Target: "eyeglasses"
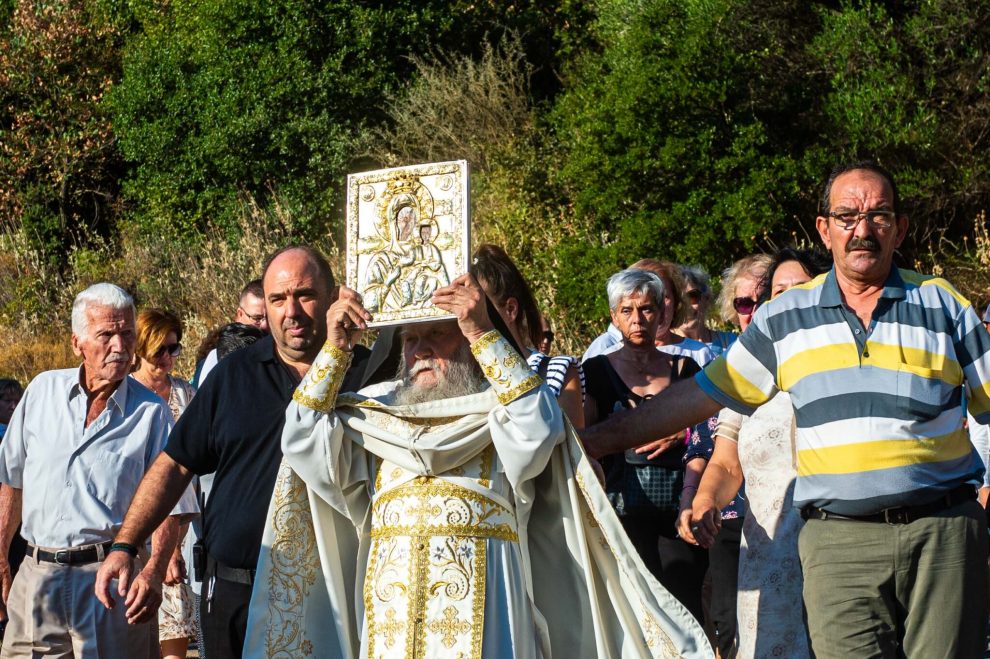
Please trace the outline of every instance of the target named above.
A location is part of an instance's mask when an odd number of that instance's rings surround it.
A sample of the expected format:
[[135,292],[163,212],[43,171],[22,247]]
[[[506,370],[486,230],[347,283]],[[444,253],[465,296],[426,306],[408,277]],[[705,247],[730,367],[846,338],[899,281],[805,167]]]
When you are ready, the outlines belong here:
[[747,315],[752,314],[758,306],[758,301],[749,297],[737,297],[732,300],[732,305],[736,312],[740,314]]
[[176,358],[181,354],[182,346],[178,343],[174,343],[176,344],[164,345],[154,354],[154,359],[161,359],[167,352],[172,358]]
[[699,290],[687,290],[684,294],[688,301],[693,304],[699,302],[705,295],[705,291]]
[[837,226],[845,230],[851,230],[855,228],[861,219],[865,218],[868,223],[875,228],[882,229],[887,229],[893,226],[896,216],[896,212],[889,210],[871,210],[863,212],[842,210],[844,211],[830,212],[829,215],[834,221]]
[[266,319],[266,314],[251,314],[239,306],[238,308],[243,312],[245,316],[255,323],[263,323]]

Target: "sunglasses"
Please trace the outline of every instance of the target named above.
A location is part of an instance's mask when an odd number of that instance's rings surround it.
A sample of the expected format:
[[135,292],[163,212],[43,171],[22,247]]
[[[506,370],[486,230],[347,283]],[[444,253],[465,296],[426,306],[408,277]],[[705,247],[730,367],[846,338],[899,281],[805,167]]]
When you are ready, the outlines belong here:
[[735,297],[732,302],[733,307],[739,314],[748,315],[753,313],[758,306],[758,301],[749,297]]
[[705,292],[700,290],[687,290],[684,295],[691,304],[699,302],[705,296]]
[[154,354],[154,359],[159,359],[167,353],[173,358],[177,358],[181,353],[182,347],[180,343],[174,343],[176,344],[164,345]]

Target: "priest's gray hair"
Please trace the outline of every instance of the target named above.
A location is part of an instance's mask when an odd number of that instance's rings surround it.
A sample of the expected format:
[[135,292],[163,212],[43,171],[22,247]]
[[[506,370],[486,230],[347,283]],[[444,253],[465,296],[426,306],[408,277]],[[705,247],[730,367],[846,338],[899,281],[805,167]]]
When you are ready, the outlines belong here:
[[118,286],[110,283],[103,282],[92,285],[82,291],[75,297],[72,308],[71,319],[72,333],[81,338],[87,336],[88,326],[87,309],[92,306],[105,307],[116,310],[131,309],[132,315],[136,313],[133,298],[128,293]]
[[623,299],[634,294],[649,294],[657,305],[662,307],[665,293],[664,284],[661,278],[653,272],[636,268],[628,268],[612,275],[608,280],[606,287],[609,306],[610,310],[615,311]]
[[401,359],[396,377],[402,381],[394,392],[393,405],[408,405],[469,395],[483,391],[490,386],[470,350],[469,344],[465,341],[451,359],[447,361],[446,373],[438,371],[438,382],[435,386],[429,387],[414,385],[410,379],[411,365],[408,365]]

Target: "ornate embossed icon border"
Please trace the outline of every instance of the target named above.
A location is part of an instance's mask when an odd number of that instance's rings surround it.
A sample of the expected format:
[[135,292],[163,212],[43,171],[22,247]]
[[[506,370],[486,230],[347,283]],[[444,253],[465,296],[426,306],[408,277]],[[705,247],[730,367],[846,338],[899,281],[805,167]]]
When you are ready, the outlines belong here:
[[348,175],[346,227],[346,285],[363,295],[365,305],[375,318],[372,327],[433,320],[452,316],[433,306],[429,299],[433,291],[467,272],[470,260],[469,171],[467,161],[451,161],[385,169]]

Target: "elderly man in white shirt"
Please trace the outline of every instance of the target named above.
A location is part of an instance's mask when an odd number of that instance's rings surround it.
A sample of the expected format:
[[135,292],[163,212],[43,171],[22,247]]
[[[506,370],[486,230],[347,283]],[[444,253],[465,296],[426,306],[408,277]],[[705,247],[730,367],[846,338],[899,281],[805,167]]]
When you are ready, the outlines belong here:
[[[103,283],[91,286],[76,297],[72,312],[72,347],[84,361],[79,368],[43,372],[30,383],[11,421],[0,454],[0,584],[9,622],[0,657],[158,657],[157,629],[153,615],[161,599],[161,582],[175,544],[180,517],[198,512],[194,498],[185,497],[154,535],[150,557],[145,549],[111,542],[143,475],[164,446],[170,427],[170,415],[159,397],[128,376],[135,348],[135,315],[132,297],[115,285]],[[132,578],[121,578],[117,589],[123,605],[106,608],[93,594],[99,562],[111,551],[123,551],[143,557],[143,568]],[[29,551],[12,585],[6,551],[20,522]]]

